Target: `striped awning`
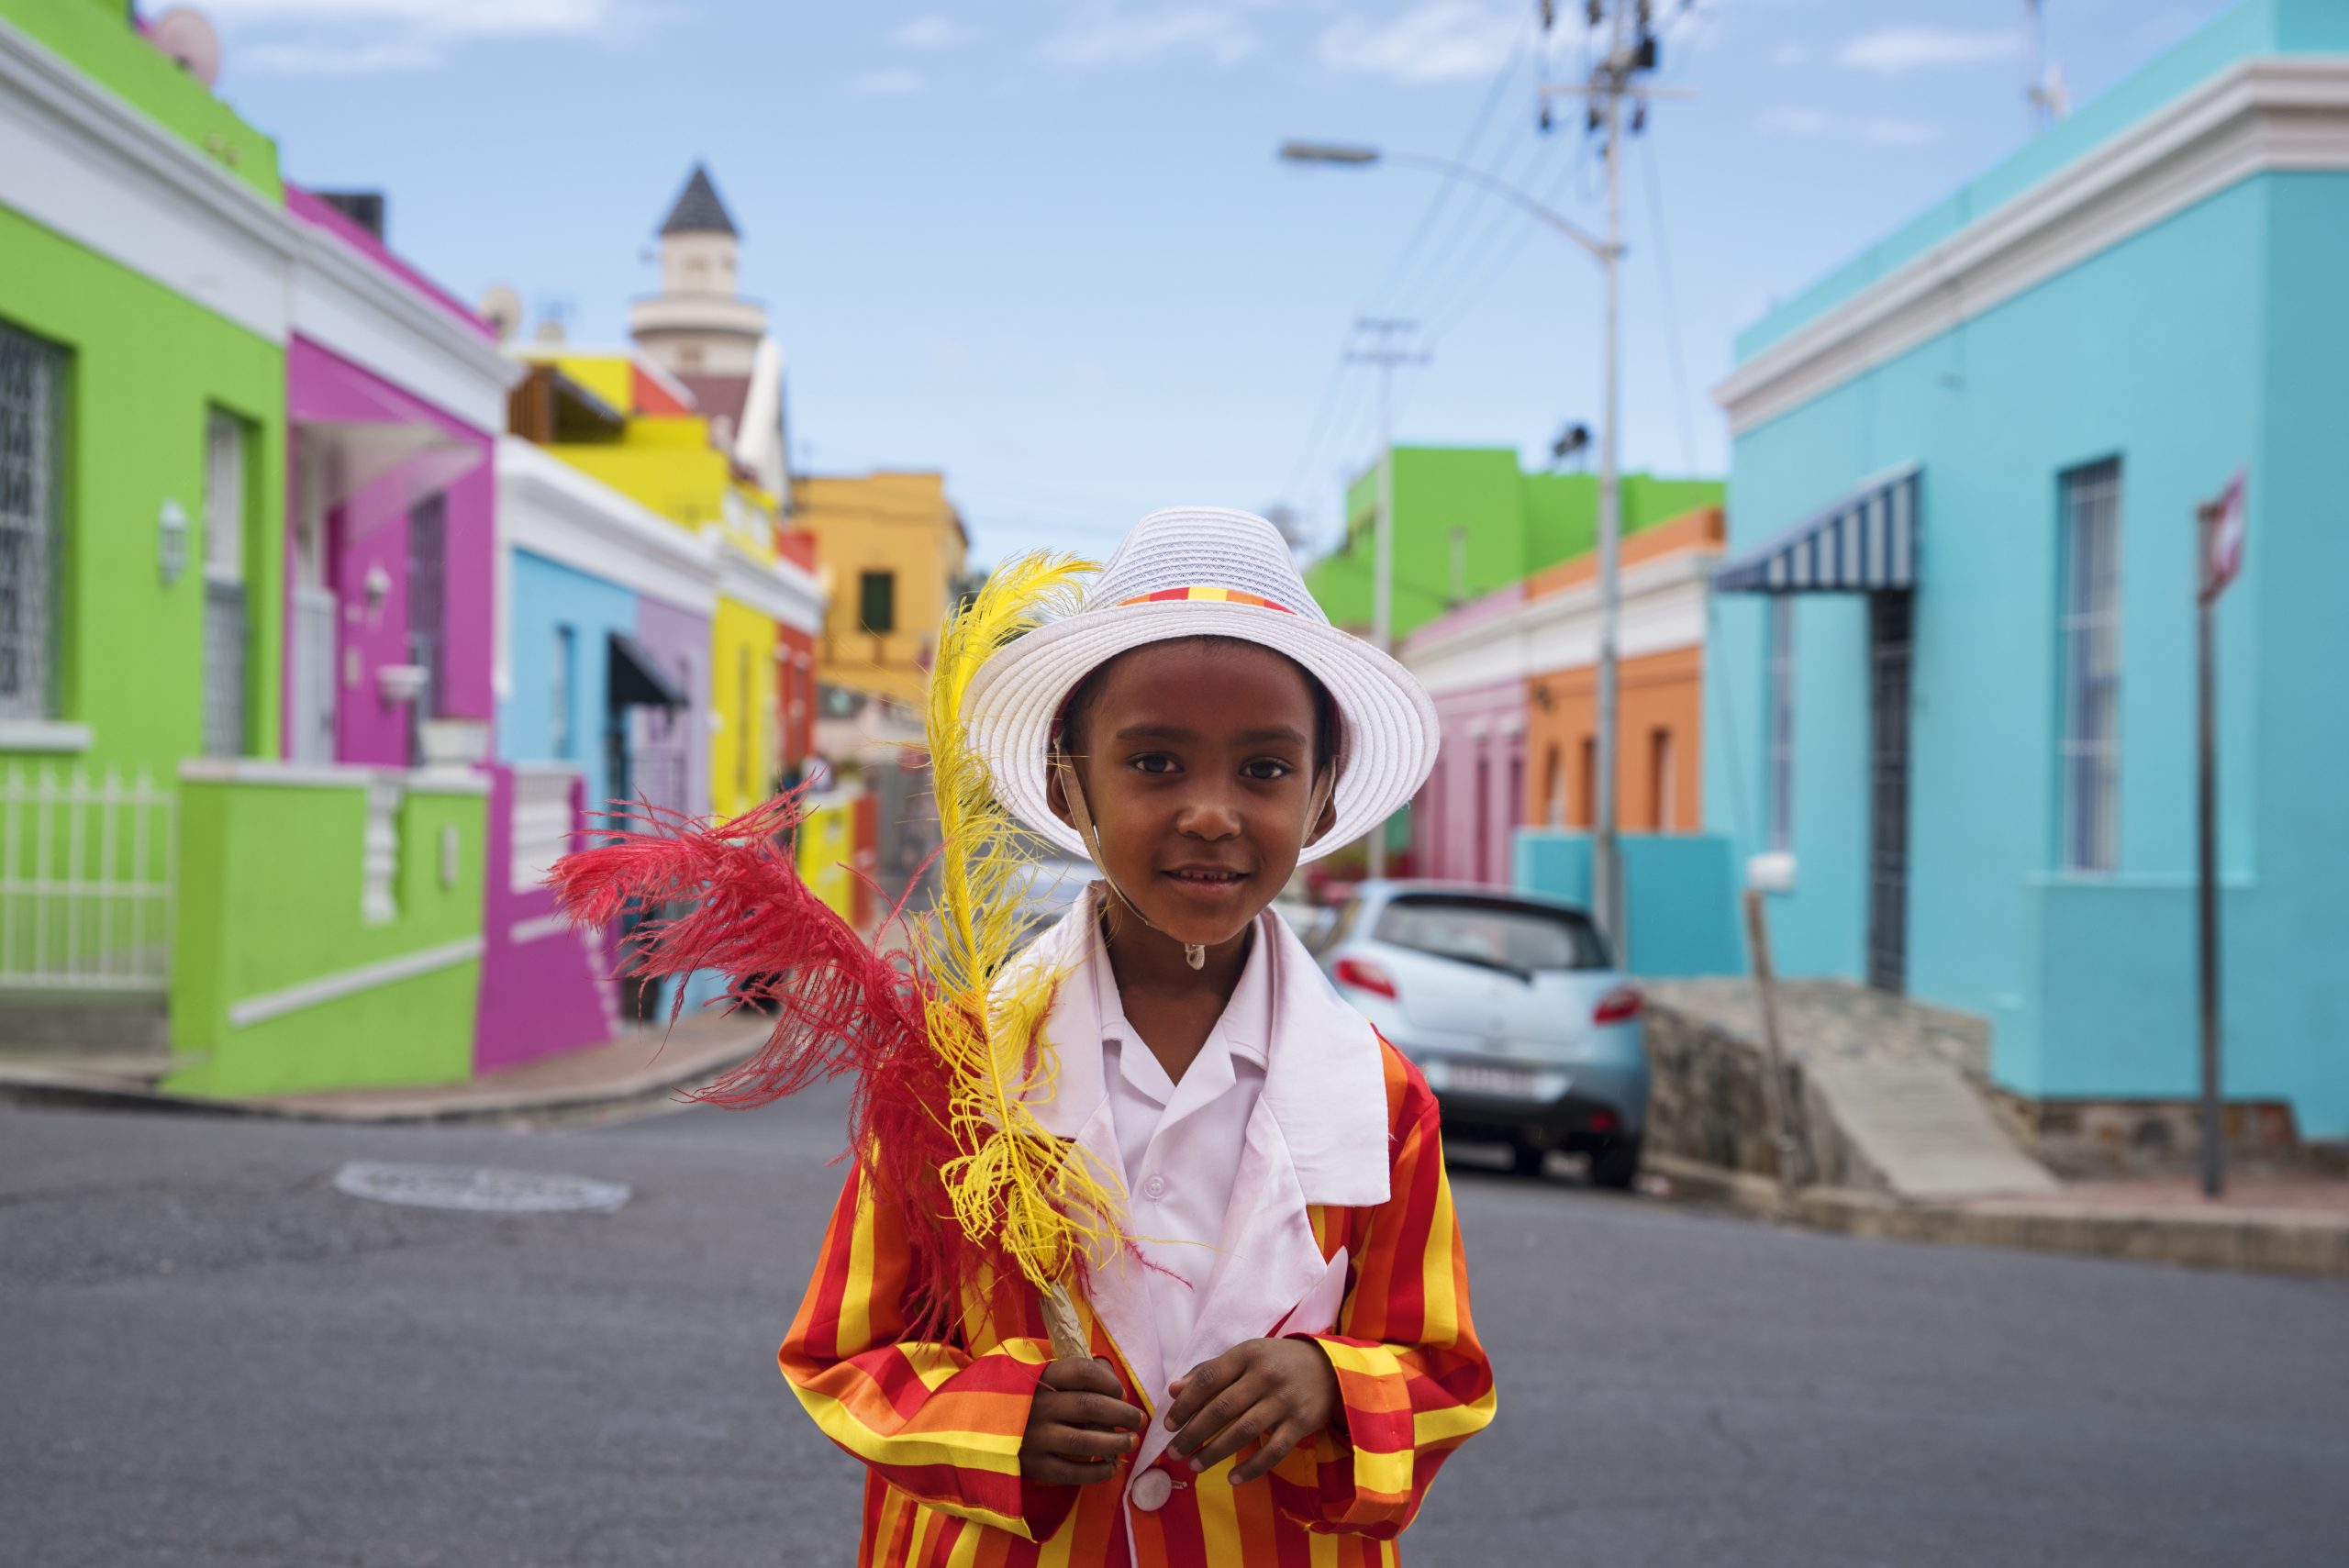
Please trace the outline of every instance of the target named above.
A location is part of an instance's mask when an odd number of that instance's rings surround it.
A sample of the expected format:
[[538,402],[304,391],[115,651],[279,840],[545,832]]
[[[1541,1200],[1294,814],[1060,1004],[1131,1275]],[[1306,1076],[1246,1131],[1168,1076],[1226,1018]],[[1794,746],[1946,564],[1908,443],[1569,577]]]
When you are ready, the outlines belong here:
[[1785,533],[1719,568],[1711,578],[1715,591],[1772,593],[1904,590],[1915,587],[1919,540],[1919,465],[1913,464],[1871,480]]

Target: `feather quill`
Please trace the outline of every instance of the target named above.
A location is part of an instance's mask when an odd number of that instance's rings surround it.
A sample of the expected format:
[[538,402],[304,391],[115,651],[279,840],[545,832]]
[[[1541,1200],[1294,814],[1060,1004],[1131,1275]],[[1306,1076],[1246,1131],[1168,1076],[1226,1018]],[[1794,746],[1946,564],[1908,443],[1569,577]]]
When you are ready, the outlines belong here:
[[1119,1184],[1044,1129],[1031,1107],[1051,1095],[1056,1062],[1041,1029],[1061,975],[1038,963],[1010,967],[1022,934],[1019,880],[1034,861],[1030,838],[996,800],[986,765],[970,746],[960,714],[971,680],[995,650],[1073,604],[1086,562],[1038,553],[1001,566],[943,630],[928,690],[925,725],[941,827],[940,894],[926,917],[909,920],[901,903],[883,924],[906,932],[907,952],[881,952],[809,890],[796,871],[795,836],[808,809],[802,790],[716,824],[640,805],[555,866],[549,879],[573,921],[603,926],[641,910],[682,906],[683,914],[647,921],[628,939],[629,973],[674,978],[709,970],[731,976],[724,1008],[771,1011],[776,1019],[761,1051],[695,1096],[730,1108],[761,1106],[829,1078],[853,1075],[850,1145],[877,1201],[892,1206],[913,1252],[918,1332],[934,1332],[1016,1273],[1045,1294],[1058,1353],[1082,1353],[1067,1285],[1084,1262],[1125,1249]]

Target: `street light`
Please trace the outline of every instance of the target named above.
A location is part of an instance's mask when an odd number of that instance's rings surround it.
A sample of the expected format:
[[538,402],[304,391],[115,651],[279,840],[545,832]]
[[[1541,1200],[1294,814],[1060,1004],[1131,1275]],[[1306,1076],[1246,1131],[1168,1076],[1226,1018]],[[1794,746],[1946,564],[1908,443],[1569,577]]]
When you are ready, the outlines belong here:
[[[1375,147],[1292,140],[1280,146],[1282,161],[1360,168],[1384,163],[1421,170],[1461,180],[1502,198],[1565,237],[1599,262],[1607,276],[1598,523],[1598,580],[1601,617],[1597,677],[1597,723],[1593,815],[1593,906],[1598,925],[1621,951],[1623,913],[1616,794],[1620,516],[1618,459],[1620,204],[1617,113],[1620,91],[1604,96],[1609,186],[1607,238],[1597,238],[1515,186],[1465,163],[1419,153],[1388,151]],[[1388,625],[1390,584],[1382,574],[1375,584],[1375,620],[1379,626]],[[1381,529],[1390,522],[1382,510]]]

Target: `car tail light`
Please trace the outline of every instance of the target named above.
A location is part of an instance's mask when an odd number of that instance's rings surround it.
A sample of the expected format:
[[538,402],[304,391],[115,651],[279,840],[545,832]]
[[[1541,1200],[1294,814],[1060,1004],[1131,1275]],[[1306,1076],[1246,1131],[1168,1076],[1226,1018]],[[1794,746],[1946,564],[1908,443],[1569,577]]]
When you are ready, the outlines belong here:
[[1398,993],[1393,981],[1380,966],[1367,960],[1347,957],[1340,960],[1334,966],[1333,976],[1338,983],[1368,992],[1392,1001],[1398,999]]
[[1594,1011],[1592,1020],[1597,1026],[1624,1022],[1636,1018],[1641,1010],[1643,999],[1639,990],[1631,985],[1623,985],[1611,990],[1599,1000]]
[[1588,1118],[1588,1129],[1595,1133],[1610,1133],[1618,1130],[1620,1124],[1618,1117],[1612,1110],[1601,1108],[1593,1111]]

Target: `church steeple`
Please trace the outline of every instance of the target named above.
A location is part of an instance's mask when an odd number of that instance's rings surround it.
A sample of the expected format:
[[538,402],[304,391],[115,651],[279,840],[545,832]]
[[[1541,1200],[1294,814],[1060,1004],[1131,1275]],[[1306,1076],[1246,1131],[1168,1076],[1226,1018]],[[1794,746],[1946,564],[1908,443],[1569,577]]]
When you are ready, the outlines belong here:
[[697,162],[659,231],[662,238],[682,234],[720,234],[739,239],[740,234],[715,187],[704,164]]

